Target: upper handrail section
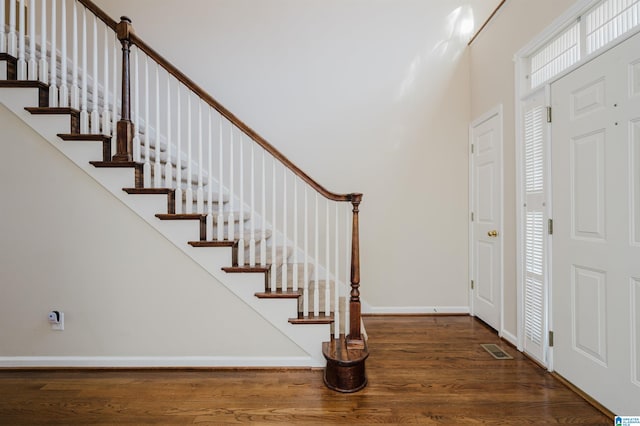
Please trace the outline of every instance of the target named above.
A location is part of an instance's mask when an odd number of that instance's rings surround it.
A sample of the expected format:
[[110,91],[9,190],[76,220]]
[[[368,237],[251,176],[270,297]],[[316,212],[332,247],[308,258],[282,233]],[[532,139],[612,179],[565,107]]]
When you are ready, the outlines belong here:
[[[129,35],[129,41],[154,60],[176,79],[188,88],[250,138],[268,152],[296,175],[328,200],[353,202],[362,198],[362,194],[358,193],[340,194],[330,191],[316,181],[292,162],[288,158],[265,139],[221,104],[201,87],[188,77],[179,69],[150,46],[133,31]],[[94,3],[90,0],[77,0],[113,30],[117,31],[118,22],[114,20]]]

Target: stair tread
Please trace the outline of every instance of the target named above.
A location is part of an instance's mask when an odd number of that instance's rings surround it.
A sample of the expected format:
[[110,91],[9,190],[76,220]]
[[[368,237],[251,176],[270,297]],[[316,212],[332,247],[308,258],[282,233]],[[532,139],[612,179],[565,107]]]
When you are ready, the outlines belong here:
[[111,136],[100,134],[57,134],[57,136],[66,141],[101,141],[103,142],[111,140]]
[[329,324],[334,322],[334,318],[332,314],[328,315],[322,314],[322,313],[317,316],[310,313],[306,318],[300,314],[298,318],[289,318],[288,322],[292,324]]
[[162,220],[205,220],[207,215],[201,214],[189,214],[183,213],[181,214],[155,214],[156,217]]
[[0,88],[35,88],[48,89],[49,85],[36,80],[0,80]]
[[169,194],[175,192],[175,190],[170,188],[123,188],[123,190],[129,194],[148,194],[155,195],[153,194],[164,195]]
[[255,273],[267,273],[270,269],[270,265],[262,266],[253,266],[253,267],[244,265],[246,266],[239,266],[223,267],[222,270],[226,272],[233,273],[240,273],[244,272]]
[[[199,241],[192,241],[188,243],[196,247],[232,247],[238,244],[239,239],[236,239],[232,241],[226,240],[221,240]],[[261,241],[262,237],[262,231],[255,231],[255,238],[256,242]],[[271,231],[267,231],[266,238],[269,238],[271,235]]]
[[38,115],[43,115],[52,114],[50,115],[80,114],[80,111],[76,109],[68,107],[25,107],[25,110],[33,114]]
[[234,241],[189,241],[188,244],[194,247],[233,247],[235,243]]
[[0,53],[0,60],[17,60],[17,58],[13,56],[8,53],[4,52]]
[[144,165],[141,163],[130,161],[125,162],[123,161],[107,161],[109,162],[101,161],[90,161],[90,164],[98,168],[140,168]]
[[288,289],[284,291],[281,289],[276,289],[276,291],[268,290],[264,292],[260,292],[255,294],[256,297],[261,298],[281,298],[296,299],[302,296],[302,291],[300,290],[295,291]]

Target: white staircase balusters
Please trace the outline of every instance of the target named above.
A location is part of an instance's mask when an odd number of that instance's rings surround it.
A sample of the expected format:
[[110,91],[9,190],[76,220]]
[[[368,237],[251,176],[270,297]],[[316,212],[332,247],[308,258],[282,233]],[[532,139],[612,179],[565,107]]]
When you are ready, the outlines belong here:
[[326,199],[325,200],[325,261],[324,265],[325,269],[325,293],[324,297],[325,301],[325,315],[330,315],[330,304],[331,300],[330,287],[330,211],[329,206],[330,200]]
[[[115,34],[111,37],[112,41],[112,77],[113,95],[112,99],[111,126],[110,134],[112,135],[112,142],[115,142],[117,135],[118,109],[118,81],[119,81],[117,69],[117,61],[118,45],[120,44]],[[109,130],[104,133],[109,135]]]
[[[111,131],[110,103],[109,104],[110,93],[109,89],[110,73],[109,64],[110,48],[108,28],[105,24],[104,29],[104,46],[103,50],[104,72],[103,100],[102,123],[101,130],[103,135],[110,135]],[[114,88],[114,95],[115,93],[115,86]]]
[[316,191],[315,195],[314,234],[314,279],[314,294],[313,305],[314,316],[318,317],[320,312],[320,307],[319,303],[320,299],[319,284],[319,267],[318,269],[319,261],[319,203],[318,194]]
[[345,335],[348,335],[348,331],[350,326],[350,292],[349,288],[350,280],[350,268],[346,265],[350,265],[351,260],[350,239],[351,234],[350,219],[350,211],[348,203],[345,212],[344,246],[345,265],[344,278],[344,282],[347,287],[347,291],[345,297],[345,309],[344,313]]
[[40,27],[41,34],[41,52],[39,64],[39,80],[44,83],[48,85],[48,68],[46,47],[47,43],[47,33],[46,28],[47,16],[46,12],[47,8],[46,4],[46,0],[41,0],[41,29]]
[[293,177],[293,259],[292,282],[292,291],[298,291],[299,282],[298,253],[297,247],[298,243],[298,191],[297,184],[298,178],[295,174]]
[[61,38],[60,42],[61,46],[61,69],[59,93],[59,107],[68,107],[69,105],[68,77],[67,54],[67,17],[66,0],[61,0],[60,9],[61,13],[60,26],[60,30]]
[[[28,78],[27,71],[25,37],[25,13],[24,0],[20,0],[19,7],[19,24],[17,56],[17,76],[19,80],[25,80]],[[10,2],[13,7],[14,13],[13,12],[14,18],[13,20],[15,24],[15,1]],[[35,56],[35,47],[32,51]],[[32,80],[37,80],[37,75]],[[32,9],[35,14],[35,7]],[[35,34],[33,38],[35,44]],[[31,28],[35,28],[35,24]],[[10,30],[10,35],[12,34]]]
[[[266,199],[267,195],[266,190],[266,150],[262,149],[261,166],[261,213],[262,221],[261,228],[263,233],[267,233],[267,225],[266,218],[267,214]],[[263,237],[260,241],[260,266],[265,267],[266,265],[266,250],[267,252],[266,238]]]
[[229,202],[228,223],[227,225],[228,231],[227,241],[234,241],[235,237],[235,230],[234,223],[235,225],[234,214],[234,199],[235,195],[234,188],[234,149],[233,126],[229,121],[229,191],[230,195]]
[[224,186],[223,176],[223,117],[219,114],[218,143],[219,141],[218,160],[218,171],[219,175],[218,178],[219,180],[218,185],[219,189],[218,200],[217,229],[217,241],[224,241],[224,227],[223,204],[223,192],[222,190]]
[[[256,207],[255,200],[255,165],[254,144],[250,144],[250,202],[249,206],[251,214],[250,223],[249,257],[249,266],[254,267],[256,264],[256,251],[255,228]],[[262,239],[265,239],[264,229]]]
[[177,158],[176,177],[176,185],[175,200],[176,204],[174,213],[179,214],[183,213],[182,202],[183,193],[182,186],[182,128],[181,124],[182,120],[181,107],[181,91],[180,86],[178,83],[176,94],[176,117],[177,129],[176,135],[177,139],[176,154]]
[[50,76],[49,99],[49,107],[59,107],[58,97],[57,74],[57,0],[51,0],[51,41],[50,64]]
[[93,40],[91,57],[92,55],[92,70],[93,74],[92,77],[93,81],[92,94],[92,106],[90,116],[90,126],[92,134],[99,134],[100,132],[99,98],[99,92],[98,88],[99,84],[98,73],[98,59],[99,55],[98,44],[98,33],[97,22],[98,18],[93,14]]
[[334,274],[333,272],[334,280],[334,338],[339,338],[341,329],[340,322],[340,316],[339,312],[340,308],[340,294],[338,282],[339,276],[339,203],[335,202],[335,211],[334,242]]
[[[132,143],[133,157],[133,161],[137,162],[141,162],[140,132],[140,104],[139,100],[140,96],[139,63],[139,53],[138,49],[134,49],[133,62],[134,66],[133,73],[133,98],[134,106],[133,113],[134,135]],[[114,98],[116,98],[115,93],[115,86],[114,89]],[[113,117],[114,121],[116,121],[116,117]],[[113,136],[116,136],[115,132]]]
[[197,99],[198,105],[198,173],[198,179],[196,195],[196,207],[197,213],[201,214],[204,213],[204,195],[203,168],[204,164],[203,151],[203,140],[202,117],[202,102],[199,98]]
[[272,156],[272,186],[271,184],[272,197],[271,204],[272,208],[271,225],[273,238],[271,244],[271,289],[274,293],[277,289],[276,252],[277,248],[276,239],[276,230],[277,222],[276,218],[277,210],[276,194],[277,190],[276,185],[276,159]]
[[150,146],[151,142],[150,137],[150,109],[149,100],[150,96],[149,93],[149,59],[147,55],[145,55],[144,80],[144,94],[145,112],[144,155],[143,176],[144,186],[149,188],[152,187],[151,175],[150,152]]
[[244,226],[243,222],[244,214],[244,155],[243,138],[241,133],[239,137],[239,187],[239,224],[237,256],[238,260],[238,264],[242,266],[245,265],[245,249]]
[[[38,80],[38,64],[37,59],[36,36],[36,0],[29,0],[29,10],[28,8],[29,15],[28,19],[29,25],[29,59],[27,65],[27,80]],[[22,37],[24,37],[25,29],[23,25],[24,21],[22,17],[20,19],[20,32]],[[23,46],[23,38],[20,38],[20,45]],[[24,14],[23,6],[21,4],[20,8],[22,13]]]
[[78,20],[77,1],[73,0],[72,17],[72,65],[72,78],[70,92],[70,107],[79,110],[80,108],[80,89],[78,79],[78,69],[79,65],[78,54],[79,56],[78,47]]
[[[167,77],[166,94],[167,92],[166,128],[166,133],[167,147],[166,152],[167,156],[167,160],[165,164],[165,182],[164,187],[169,188],[173,188],[173,181],[172,152],[173,139],[172,136],[172,128],[171,124],[173,117],[172,118],[171,97],[171,77],[168,73]],[[175,167],[181,167],[178,163]]]
[[0,5],[0,53],[4,53],[7,52],[6,36],[5,31],[5,24],[6,20],[5,13],[5,4],[3,1]]
[[210,241],[214,239],[213,232],[213,174],[212,172],[213,168],[213,149],[212,126],[212,113],[211,108],[207,106],[208,135],[207,144],[208,171],[207,198],[207,212],[206,225],[207,235],[206,239]]
[[[9,1],[9,31],[7,35],[7,50],[8,54],[14,57],[17,57],[18,43],[16,28],[16,1]],[[2,23],[4,25],[4,19]]]
[[161,157],[160,138],[160,130],[161,126],[160,115],[160,95],[159,72],[160,65],[156,64],[155,71],[155,147],[154,176],[154,188],[158,188],[162,187],[162,174],[160,158]]
[[82,82],[81,97],[80,120],[80,132],[83,134],[88,134],[89,132],[88,98],[88,81],[87,77],[88,72],[87,63],[88,59],[87,57],[88,53],[87,38],[86,11],[86,8],[83,8],[82,19]]
[[[16,29],[16,1],[9,1],[9,27],[8,32],[6,35],[6,52],[13,57],[17,57],[17,48],[18,43]],[[6,17],[3,16],[2,25],[4,31],[4,24]],[[2,8],[4,9],[5,4],[3,1]]]
[[193,160],[192,155],[192,121],[191,90],[187,94],[187,118],[186,122],[187,128],[187,167],[186,174],[187,172],[186,195],[186,206],[185,213],[189,214],[193,213],[193,201],[192,174],[192,164]]
[[303,185],[304,197],[304,217],[303,236],[304,242],[303,247],[305,256],[303,270],[303,316],[308,318],[310,309],[309,304],[309,282],[310,278],[309,273],[309,263],[307,258],[309,251],[309,226],[308,197],[308,187]]
[[[9,1],[9,31],[7,35],[7,53],[14,57],[17,57],[18,45],[18,38],[16,30],[16,1]],[[3,25],[4,27],[4,20]]]
[[287,173],[286,168],[282,167],[283,173],[283,195],[282,193],[283,201],[283,210],[282,214],[283,218],[282,223],[282,231],[283,235],[282,248],[283,263],[281,269],[281,283],[282,291],[286,291],[288,287],[288,270],[287,259],[288,255],[287,250],[288,239],[287,230],[287,212],[288,208],[287,201]]

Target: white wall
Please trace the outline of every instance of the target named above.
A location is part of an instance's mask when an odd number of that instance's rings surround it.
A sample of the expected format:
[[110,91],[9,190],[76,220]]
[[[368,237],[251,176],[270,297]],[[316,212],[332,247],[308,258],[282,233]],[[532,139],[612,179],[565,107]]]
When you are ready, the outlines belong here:
[[[4,196],[0,216],[0,285],[0,363],[19,364],[26,361],[11,357],[74,357],[73,365],[100,363],[112,364],[122,357],[142,357],[143,366],[170,359],[173,364],[192,365],[199,362],[185,357],[204,357],[201,363],[238,363],[237,356],[262,359],[305,356],[304,352],[129,209],[6,109],[0,105],[0,123],[4,161],[0,173],[0,192]],[[65,312],[65,331],[51,331],[46,314],[54,308]],[[94,357],[111,357],[103,362]]]
[[361,208],[362,295],[377,311],[433,311],[432,307],[465,311],[468,305],[467,130],[469,119],[469,59],[465,46],[470,34],[494,7],[497,1],[429,0],[307,0],[194,0],[187,2],[172,0],[97,0],[97,4],[113,17],[130,16],[139,35],[319,182],[334,192],[364,192]]
[[505,3],[499,13],[472,44],[470,50],[471,92],[471,117],[476,118],[500,103],[504,106],[504,177],[505,187],[504,212],[505,296],[505,330],[514,336],[517,334],[516,263],[516,239],[515,134],[515,105],[514,54],[575,2],[574,0],[513,0]]

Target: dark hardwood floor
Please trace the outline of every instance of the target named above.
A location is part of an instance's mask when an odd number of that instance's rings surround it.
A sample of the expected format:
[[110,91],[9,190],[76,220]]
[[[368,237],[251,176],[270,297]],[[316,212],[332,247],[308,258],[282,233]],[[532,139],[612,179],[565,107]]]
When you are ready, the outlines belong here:
[[[160,370],[29,371],[0,370],[0,425],[75,424],[223,424],[246,423],[321,424],[344,423],[371,424],[471,424],[534,425],[558,423],[612,425],[611,421],[535,364],[504,343],[484,325],[471,317],[368,317],[364,319],[369,337],[368,388],[354,394],[341,394],[328,390],[323,384],[321,370]],[[481,343],[498,343],[515,359],[495,360],[480,347]]]

